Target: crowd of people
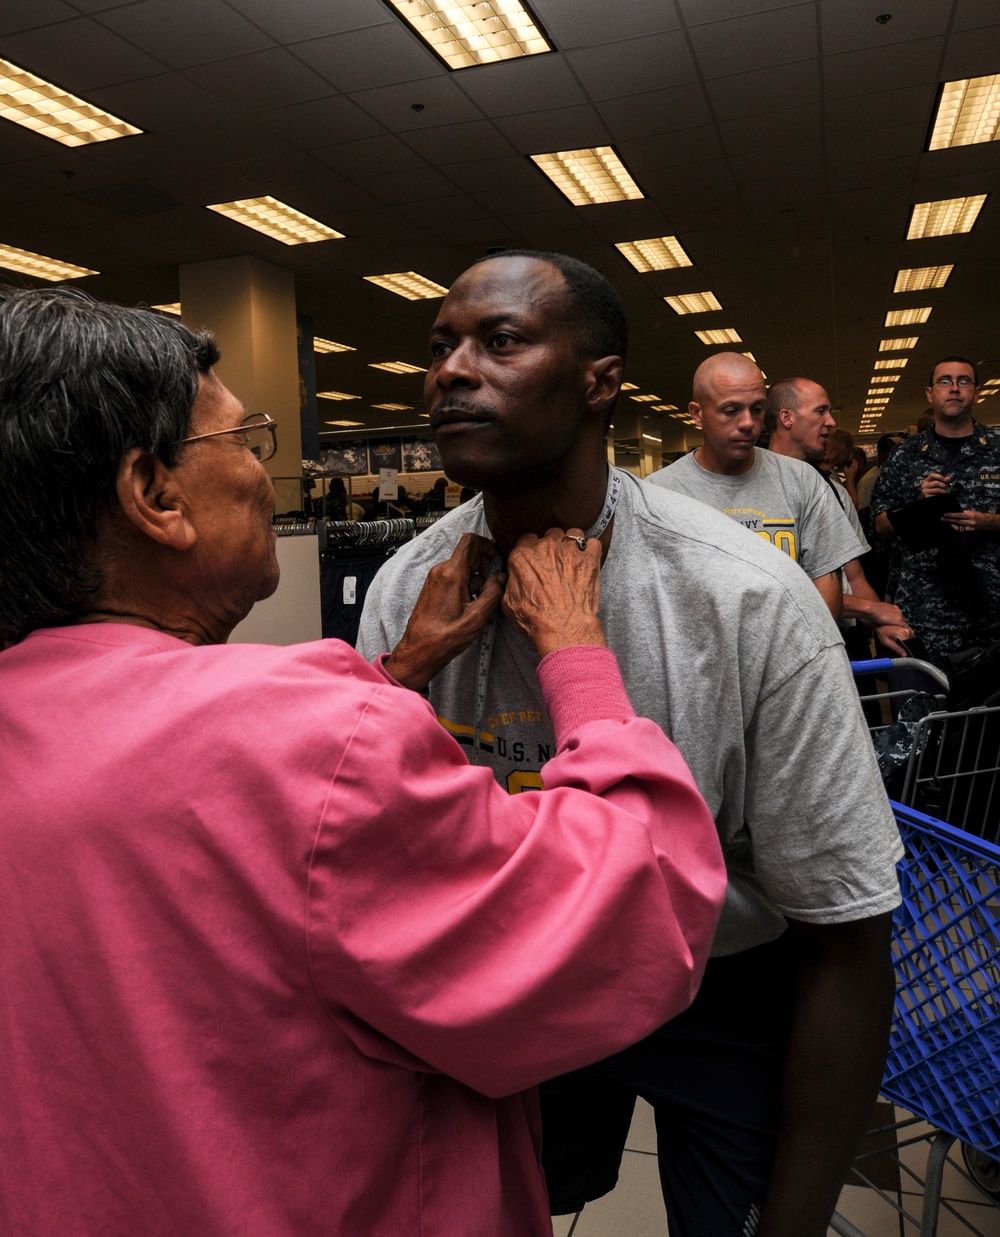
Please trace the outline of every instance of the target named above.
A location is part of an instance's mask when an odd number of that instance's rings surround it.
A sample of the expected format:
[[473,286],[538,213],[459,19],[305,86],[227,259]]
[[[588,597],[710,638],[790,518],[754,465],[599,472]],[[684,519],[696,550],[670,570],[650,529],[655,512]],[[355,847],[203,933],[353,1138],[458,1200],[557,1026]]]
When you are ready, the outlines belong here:
[[[695,372],[690,410],[703,444],[644,482],[608,463],[605,441],[629,351],[627,321],[618,292],[594,269],[564,254],[494,250],[455,279],[433,326],[424,401],[447,476],[476,493],[393,555],[367,592],[357,651],[336,640],[280,648],[226,643],[233,626],[279,582],[266,460],[275,451],[275,423],[250,417],[216,376],[217,346],[170,317],[100,303],[73,289],[0,290],[0,961],[1,1217],[9,1232],[379,1237],[546,1237],[552,1214],[576,1211],[614,1187],[637,1095],[655,1107],[661,1184],[672,1237],[823,1237],[880,1085],[893,999],[890,935],[901,846],[845,656],[845,645],[942,658],[971,641],[996,639],[1000,532],[1000,433],[972,419],[979,376],[957,356],[935,364],[927,390],[934,424],[915,437],[879,443],[878,477],[870,483],[820,384],[801,376],[771,385],[744,354],[716,353]],[[896,554],[895,577],[869,574],[882,546]]]

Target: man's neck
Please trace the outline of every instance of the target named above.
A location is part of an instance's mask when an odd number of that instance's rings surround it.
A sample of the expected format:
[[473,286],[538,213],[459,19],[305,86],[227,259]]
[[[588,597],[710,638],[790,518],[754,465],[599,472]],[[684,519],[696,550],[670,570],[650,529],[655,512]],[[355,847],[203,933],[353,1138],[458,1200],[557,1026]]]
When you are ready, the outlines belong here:
[[933,427],[936,434],[942,438],[962,438],[971,436],[974,430],[971,412],[960,421],[946,421],[941,418],[936,418]]
[[579,528],[586,531],[599,519],[604,505],[608,482],[608,465],[606,460],[600,460],[584,475],[579,474],[571,480],[556,480],[551,484],[513,493],[484,490],[483,496],[485,516],[493,539],[502,556],[506,558],[521,536],[530,533],[541,536],[550,528]]
[[704,446],[695,449],[694,458],[697,464],[706,471],[730,477],[744,475],[752,469],[754,461],[756,448],[752,448],[745,459],[734,461],[725,460],[706,452]]

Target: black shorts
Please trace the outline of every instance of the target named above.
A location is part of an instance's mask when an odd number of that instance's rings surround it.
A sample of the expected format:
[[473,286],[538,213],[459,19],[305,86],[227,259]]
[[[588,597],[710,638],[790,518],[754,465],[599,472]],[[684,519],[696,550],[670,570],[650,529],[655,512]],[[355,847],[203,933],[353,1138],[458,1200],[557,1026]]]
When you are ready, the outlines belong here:
[[689,1009],[639,1043],[598,1064],[550,1081],[541,1086],[543,1159],[553,1214],[572,1213],[614,1188],[637,1094],[649,1102],[655,1110],[659,1171],[671,1237],[752,1237],[768,1181],[779,1121],[783,1070],[794,1003],[796,968],[786,934],[777,941],[732,956],[710,960],[699,993]]

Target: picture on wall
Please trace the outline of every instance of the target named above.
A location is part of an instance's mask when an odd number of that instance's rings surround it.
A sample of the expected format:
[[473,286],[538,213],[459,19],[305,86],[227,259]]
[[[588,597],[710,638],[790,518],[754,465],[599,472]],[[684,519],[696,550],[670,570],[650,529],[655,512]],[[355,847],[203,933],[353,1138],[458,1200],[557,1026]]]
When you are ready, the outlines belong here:
[[402,471],[409,473],[427,471],[443,471],[443,465],[439,451],[431,438],[402,438]]
[[362,476],[368,474],[368,458],[367,443],[363,440],[340,441],[335,445],[323,447],[320,452],[319,461],[325,472],[334,475]]
[[401,465],[400,439],[395,437],[384,439],[370,439],[368,443],[369,469],[371,473],[377,475],[381,469],[390,468],[400,471]]

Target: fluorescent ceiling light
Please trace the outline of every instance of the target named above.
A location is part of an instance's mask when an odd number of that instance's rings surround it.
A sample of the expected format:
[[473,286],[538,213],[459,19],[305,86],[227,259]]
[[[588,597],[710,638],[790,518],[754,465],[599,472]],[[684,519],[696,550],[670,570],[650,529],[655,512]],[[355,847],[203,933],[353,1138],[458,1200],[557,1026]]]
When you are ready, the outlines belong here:
[[347,400],[360,399],[361,395],[350,394],[337,391],[325,391],[316,393],[318,398],[333,400]]
[[871,382],[875,384],[888,384],[893,385],[898,381],[899,375],[892,374],[876,373],[871,377]]
[[879,405],[886,405],[889,401],[889,397],[885,396],[879,397],[874,396],[872,392],[869,392],[865,407],[875,407]]
[[0,245],[0,267],[20,273],[55,282],[67,279],[77,278],[101,273],[94,270],[77,266],[12,246]]
[[1000,378],[995,378],[987,381],[982,385],[985,387],[1000,387]]
[[757,360],[755,356],[752,352],[747,351],[742,353],[742,354],[756,364]]
[[912,349],[918,344],[918,337],[896,337],[898,338],[883,339],[879,345],[879,351],[883,352],[888,351],[903,351]]
[[393,362],[375,363],[370,363],[369,367],[396,374],[403,374],[424,373],[428,371],[424,368],[400,361],[391,361]]
[[314,337],[313,342],[313,351],[320,354],[338,353],[348,351],[356,351],[355,347],[318,337]]
[[997,140],[1000,129],[1000,75],[996,74],[944,83],[928,147],[930,151]]
[[180,316],[182,311],[180,302],[177,303],[152,305],[151,308],[158,311],[176,316]]
[[693,263],[675,236],[668,236],[618,243],[615,246],[622,254],[639,272],[646,273],[653,271],[691,267]]
[[0,116],[12,121],[69,147],[75,147],[140,134],[141,130],[69,93],[10,62],[0,59]]
[[365,424],[362,422],[350,420],[331,420],[323,422],[326,424],[342,427],[356,427]]
[[903,269],[897,271],[893,289],[893,293],[901,293],[939,288],[944,287],[954,268],[954,264]]
[[931,315],[932,307],[922,307],[911,309],[888,311],[883,325],[887,328],[925,323]]
[[552,49],[533,17],[518,0],[491,0],[461,3],[456,0],[388,0],[392,6],[440,58],[453,70],[548,52]]
[[409,300],[430,299],[446,296],[448,289],[412,271],[363,277],[363,279]]
[[742,342],[741,337],[734,328],[720,328],[722,329],[698,331],[694,332],[703,343],[707,345]]
[[637,390],[638,388],[637,384],[632,383],[628,382],[623,382],[621,385],[620,390],[625,391],[633,390]]
[[904,368],[908,362],[909,357],[902,357],[892,359],[876,360],[873,367],[877,370],[900,370]]
[[661,398],[657,395],[651,394],[642,394],[638,395],[631,395],[629,398],[637,402],[656,402]]
[[372,405],[373,408],[381,410],[392,411],[401,411],[410,410],[414,407],[411,405],[405,405],[397,403],[385,403]]
[[206,208],[287,245],[295,245],[339,238],[343,238],[343,234],[321,223],[268,195],[260,197],[210,205]]
[[986,199],[986,193],[962,198],[945,199],[917,204],[913,206],[906,238],[908,240],[970,232]]
[[677,412],[677,406],[671,404],[661,403],[653,406],[653,411],[673,412]]
[[876,387],[870,387],[867,393],[868,397],[877,397],[874,402],[888,402],[889,397],[884,388]]
[[642,199],[644,196],[611,146],[530,155],[530,157],[573,205],[578,206]]
[[662,438],[643,432],[642,437],[644,440],[656,443],[662,443]]
[[714,311],[723,309],[723,307],[712,291],[663,297],[664,301],[679,315]]

